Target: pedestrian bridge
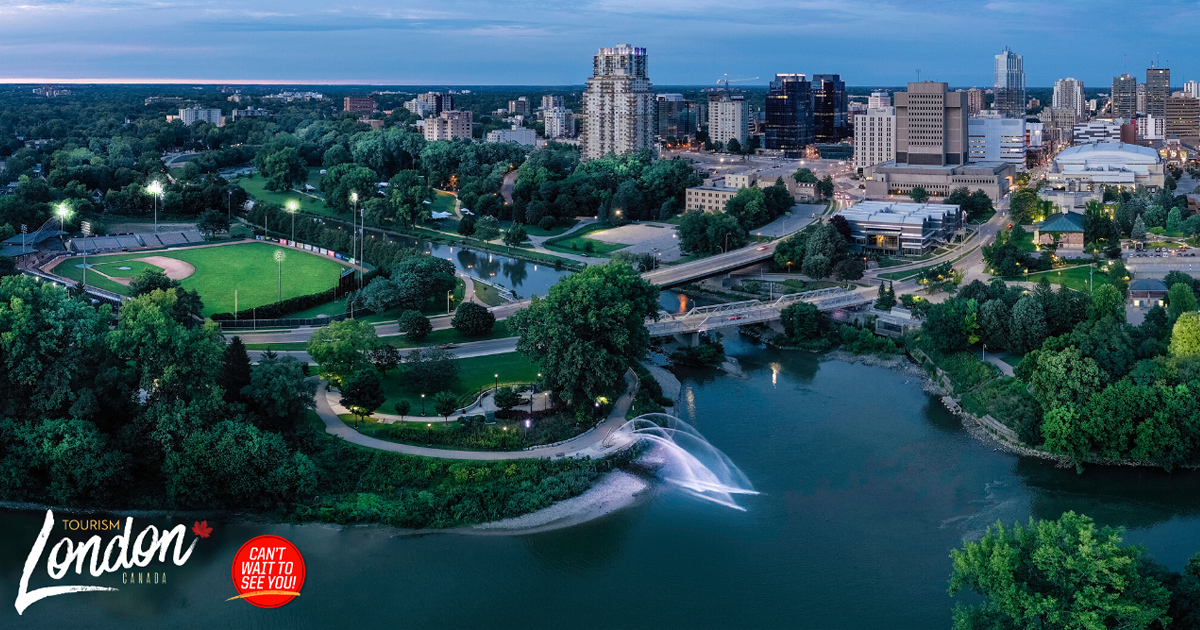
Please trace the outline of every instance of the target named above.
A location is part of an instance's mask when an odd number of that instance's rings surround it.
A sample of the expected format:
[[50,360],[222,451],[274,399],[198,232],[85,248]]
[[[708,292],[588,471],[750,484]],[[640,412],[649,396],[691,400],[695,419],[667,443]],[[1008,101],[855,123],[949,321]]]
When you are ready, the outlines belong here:
[[703,332],[716,329],[762,323],[778,320],[783,309],[792,304],[802,302],[814,304],[820,312],[844,308],[852,308],[871,303],[873,299],[840,287],[822,289],[785,295],[773,301],[766,302],[753,300],[693,308],[683,315],[664,315],[659,321],[647,323],[647,327],[652,337],[659,337]]

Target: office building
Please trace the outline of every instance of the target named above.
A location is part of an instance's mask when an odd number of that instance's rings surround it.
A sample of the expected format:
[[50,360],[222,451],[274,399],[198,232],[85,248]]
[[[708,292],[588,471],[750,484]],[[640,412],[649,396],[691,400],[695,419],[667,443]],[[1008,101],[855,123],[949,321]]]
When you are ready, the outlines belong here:
[[646,49],[623,45],[616,47],[600,49],[593,59],[593,75],[588,80],[583,96],[584,129],[581,139],[581,159],[596,159],[609,153],[622,154],[653,146],[655,94],[648,76]]
[[446,110],[441,112],[438,116],[425,119],[423,129],[424,136],[427,141],[433,141],[463,139],[469,140],[473,137],[472,130],[473,116],[471,111]]
[[699,186],[685,189],[685,209],[689,211],[694,210],[709,212],[718,210],[723,211],[728,200],[737,194],[738,188],[719,186]]
[[178,110],[178,118],[185,126],[189,126],[197,122],[204,122],[219,126],[223,125],[221,110],[217,108],[197,108],[191,108]]
[[885,107],[868,109],[867,113],[856,116],[853,129],[854,135],[854,150],[853,163],[855,168],[860,174],[870,167],[896,159],[896,118],[895,107]]
[[814,74],[811,83],[813,132],[812,137],[814,143],[837,143],[848,136],[848,112],[846,87],[839,74]]
[[1113,82],[1111,100],[1111,116],[1115,118],[1122,118],[1131,119],[1136,117],[1137,111],[1137,79],[1127,74],[1123,74],[1118,77],[1114,77]]
[[[1066,142],[1071,142],[1073,138],[1073,131],[1076,124],[1081,119],[1074,109],[1067,108],[1051,108],[1049,111],[1049,127],[1054,130],[1059,140]],[[1045,121],[1046,118],[1044,114],[1041,120]]]
[[1165,118],[1152,115],[1147,115],[1133,121],[1136,125],[1137,130],[1136,137],[1139,143],[1165,139]]
[[966,90],[959,89],[956,91],[965,95],[965,105],[969,116],[974,116],[979,114],[985,109],[986,103],[986,95],[984,91],[974,87]]
[[547,139],[557,139],[574,137],[575,133],[575,116],[572,110],[560,106],[544,110],[543,114],[545,129],[544,134]]
[[1178,138],[1182,143],[1193,145],[1200,144],[1200,100],[1189,96],[1169,97],[1165,104],[1165,121],[1163,138]]
[[656,99],[656,112],[655,133],[660,142],[672,141],[690,143],[696,134],[696,119],[694,103],[683,98],[682,94],[657,94]]
[[811,85],[804,74],[776,74],[774,79],[770,84],[765,104],[765,127],[764,148],[782,151],[786,157],[793,158],[802,157],[807,146],[812,143],[812,107]]
[[892,106],[891,94],[886,91],[873,91],[868,99],[867,109],[878,109]]
[[969,159],[972,163],[1001,161],[1013,165],[1016,171],[1024,172],[1026,162],[1026,122],[1024,118],[1001,118],[997,113],[989,116],[971,117],[969,121]]
[[546,110],[565,107],[565,101],[563,95],[544,95],[541,100],[541,109]]
[[921,255],[950,242],[962,226],[963,217],[959,205],[901,202],[864,201],[837,212],[847,221],[851,232],[850,241],[859,251],[903,255]]
[[1139,114],[1147,112],[1147,100],[1146,83],[1140,83],[1137,85],[1136,96],[1136,110]]
[[1052,109],[1068,109],[1073,111],[1075,120],[1082,120],[1086,106],[1084,96],[1084,86],[1083,82],[1073,78],[1066,78],[1055,81],[1053,94]]
[[726,92],[708,94],[708,137],[711,142],[727,146],[731,140],[735,139],[744,148],[749,140],[749,114],[748,105],[741,94],[730,94]]
[[1170,89],[1170,70],[1166,68],[1152,68],[1147,69],[1145,88],[1146,102],[1145,113],[1159,117],[1166,117],[1166,103],[1171,94]]
[[344,112],[365,113],[372,113],[375,109],[375,100],[371,97],[348,97],[344,97]]
[[1124,120],[1101,119],[1075,124],[1073,130],[1073,143],[1078,144],[1087,144],[1101,142],[1119,142],[1121,138],[1121,128]]
[[1011,164],[997,161],[968,164],[969,152],[968,142],[969,124],[965,106],[966,94],[962,92],[948,92],[946,83],[925,81],[908,83],[908,90],[894,94],[896,117],[896,159],[866,168],[865,190],[868,197],[877,198],[909,194],[914,187],[920,186],[933,196],[945,196],[955,187],[966,185],[972,189],[981,189],[995,201],[1006,194],[1015,174],[1015,167]]
[[1200,82],[1194,81],[1189,81],[1184,84],[1183,93],[1184,96],[1189,96],[1193,98],[1200,98]]
[[1002,53],[995,56],[994,102],[993,107],[1001,116],[1011,118],[1024,118],[1026,109],[1026,93],[1025,74],[1023,68],[1023,57],[1014,53],[1006,47]]
[[236,121],[240,119],[249,118],[265,117],[270,115],[271,111],[261,108],[247,108],[245,109],[233,109],[231,115],[232,120]]
[[510,115],[519,115],[527,118],[531,112],[531,107],[527,97],[523,96],[517,99],[508,101],[508,111]]
[[515,125],[510,129],[500,129],[489,131],[486,137],[486,142],[493,143],[514,142],[526,146],[531,147],[535,146],[537,141],[536,132],[532,129],[521,127]]

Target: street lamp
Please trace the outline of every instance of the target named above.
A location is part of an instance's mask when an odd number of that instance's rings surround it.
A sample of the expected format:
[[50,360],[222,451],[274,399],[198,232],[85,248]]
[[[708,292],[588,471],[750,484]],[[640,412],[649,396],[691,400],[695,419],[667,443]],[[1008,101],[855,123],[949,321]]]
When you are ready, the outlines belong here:
[[425,396],[426,396],[423,392],[421,395],[422,412],[422,416],[426,415],[425,414]]
[[295,243],[295,215],[299,208],[299,204],[297,200],[289,200],[287,203],[287,210],[292,216],[292,242]]
[[277,262],[278,274],[277,301],[282,301],[281,294],[281,263],[284,258],[284,254],[282,250],[277,250],[274,257]]
[[162,195],[163,191],[161,181],[155,180],[147,187],[147,191],[154,196],[154,230],[157,234],[157,202],[160,195]]
[[447,314],[451,313],[450,312],[450,305],[452,293],[452,290],[447,292]]
[[493,375],[495,380],[494,383],[495,388],[499,389],[498,388],[498,373],[497,373]]

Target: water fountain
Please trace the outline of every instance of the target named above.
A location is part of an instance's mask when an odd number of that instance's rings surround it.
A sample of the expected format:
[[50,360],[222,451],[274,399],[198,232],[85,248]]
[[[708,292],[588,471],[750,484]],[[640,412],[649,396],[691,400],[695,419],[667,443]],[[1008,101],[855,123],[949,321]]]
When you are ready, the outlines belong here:
[[643,415],[628,421],[606,439],[605,447],[635,441],[646,441],[654,447],[643,456],[643,461],[657,465],[659,475],[663,480],[676,486],[693,496],[735,509],[745,511],[733,498],[738,494],[758,494],[742,471],[723,453],[711,444],[695,429],[677,417],[662,412]]

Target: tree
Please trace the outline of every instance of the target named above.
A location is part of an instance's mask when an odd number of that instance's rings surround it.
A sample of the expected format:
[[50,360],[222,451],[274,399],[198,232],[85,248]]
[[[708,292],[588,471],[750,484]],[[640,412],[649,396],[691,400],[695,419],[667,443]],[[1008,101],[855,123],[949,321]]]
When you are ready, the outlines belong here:
[[430,216],[430,202],[435,194],[432,188],[423,181],[416,170],[405,170],[399,172],[390,179],[388,184],[387,205],[396,220],[406,227],[413,227]]
[[1105,284],[1097,287],[1092,293],[1092,298],[1088,313],[1090,319],[1097,320],[1110,315],[1119,321],[1125,322],[1124,298],[1114,286]]
[[472,216],[469,215],[462,218],[459,222],[457,232],[464,237],[469,237],[476,232],[476,225],[475,227],[476,219]]
[[19,273],[15,260],[8,256],[0,255],[0,278],[7,276],[13,276]]
[[351,195],[357,195],[359,207],[363,207],[368,199],[372,199],[379,177],[373,170],[353,163],[345,163],[330,167],[320,180],[320,188],[324,196],[327,205],[343,213],[350,212],[354,206]]
[[433,397],[433,404],[435,412],[439,415],[441,415],[448,421],[448,416],[458,408],[457,398],[453,394],[448,391],[440,391]]
[[833,196],[834,192],[834,184],[831,176],[827,175],[816,184],[816,192],[823,198],[829,198]]
[[386,375],[389,371],[398,367],[402,361],[401,353],[393,346],[386,343],[382,343],[367,352],[367,359],[381,374]]
[[251,383],[251,362],[245,346],[240,337],[235,335],[229,344],[224,349],[220,374],[217,383],[224,391],[224,401],[229,402],[234,402],[242,399],[242,390]]
[[823,254],[817,253],[809,253],[805,257],[802,269],[802,273],[812,279],[820,279],[828,276],[830,272],[831,262],[829,257]]
[[808,168],[799,168],[792,176],[797,183],[817,183],[818,180],[812,170]]
[[995,299],[983,303],[979,310],[979,318],[981,339],[990,349],[997,350],[1008,348],[1010,343],[1009,332],[1009,326],[1012,318],[1011,310],[1003,300]]
[[1108,378],[1092,358],[1083,356],[1076,347],[1072,346],[1057,352],[1042,351],[1038,356],[1036,367],[1030,377],[1032,394],[1045,411],[1070,405],[1082,408],[1090,397],[1103,388]]
[[726,146],[726,150],[730,153],[741,153],[742,151],[741,143],[735,138],[731,138]]
[[1169,348],[1170,356],[1178,358],[1187,358],[1200,356],[1200,312],[1190,311],[1180,315],[1173,326]]
[[293,356],[280,357],[272,353],[266,353],[252,371],[249,385],[245,389],[246,396],[260,421],[257,425],[264,430],[281,430],[290,429],[304,411],[315,406],[316,383],[308,379],[304,372],[304,365]]
[[1035,190],[1023,188],[1012,193],[1010,204],[1010,215],[1012,223],[1016,225],[1026,225],[1035,222],[1038,211],[1038,204],[1039,198]]
[[913,201],[917,203],[925,203],[929,198],[929,193],[923,186],[914,186],[910,192],[910,196]]
[[322,378],[328,379],[336,386],[352,375],[363,371],[367,366],[366,354],[380,344],[373,325],[360,320],[348,319],[340,322],[333,322],[317,330],[310,338],[307,344],[307,351],[311,358],[319,364]]
[[1177,320],[1183,313],[1197,310],[1197,299],[1191,287],[1183,283],[1176,283],[1169,288],[1167,299],[1169,320],[1173,321]]
[[296,184],[304,182],[308,176],[307,164],[294,147],[288,147],[267,156],[263,162],[262,175],[267,178],[266,189],[274,191],[290,190]]
[[201,215],[197,224],[198,229],[212,237],[219,232],[228,232],[230,229],[230,223],[226,214],[213,210],[207,210]]
[[489,216],[479,218],[475,225],[475,237],[484,241],[489,241],[493,240],[499,236],[501,232],[498,221],[495,217]]
[[858,257],[851,257],[837,263],[834,267],[834,273],[836,278],[841,281],[854,280],[858,280],[863,277],[864,267],[863,262]]
[[952,596],[966,589],[985,598],[978,606],[957,605],[953,614],[956,630],[980,628],[1146,628],[1166,626],[1170,592],[1160,582],[1142,573],[1145,565],[1142,547],[1121,545],[1123,530],[1105,527],[1098,530],[1090,518],[1069,511],[1056,521],[1030,521],[1028,527],[1017,525],[1010,529],[998,523],[987,530],[982,539],[950,552],[953,565],[949,591]]
[[1183,228],[1183,219],[1181,211],[1179,207],[1173,207],[1168,214],[1165,227],[1168,234],[1174,235],[1182,232]]
[[881,311],[889,311],[895,306],[896,302],[894,291],[881,282],[879,289],[879,294],[874,306],[875,309]]
[[359,418],[369,415],[379,408],[386,399],[378,374],[372,370],[362,370],[345,379],[341,387],[341,402]]
[[927,314],[923,329],[933,347],[942,352],[951,352],[967,348],[977,327],[975,323],[977,307],[973,300],[951,299],[931,306]]
[[518,393],[513,387],[501,387],[494,392],[494,403],[498,409],[502,410],[507,412],[519,404],[520,398]]
[[632,363],[645,355],[650,339],[644,324],[646,319],[658,317],[658,289],[644,280],[627,264],[616,262],[592,267],[563,278],[551,288],[546,299],[534,298],[530,306],[515,313],[508,321],[509,330],[519,334],[518,350],[541,365],[547,387],[576,405],[590,404],[595,397],[624,387],[623,374]]
[[1145,223],[1143,220],[1142,216],[1138,215],[1134,221],[1131,231],[1131,238],[1136,241],[1145,242],[1147,235],[1147,231]]
[[1039,348],[1047,336],[1047,327],[1044,307],[1036,297],[1028,295],[1019,300],[1013,307],[1011,322],[1009,329],[1009,349],[1017,353],[1024,354]]
[[411,341],[419,341],[427,337],[433,330],[431,322],[425,316],[418,314],[417,316],[410,319],[406,331],[406,338]]
[[510,247],[517,247],[527,239],[527,233],[523,225],[519,223],[513,223],[509,230],[505,231],[503,239],[504,244]]
[[394,408],[396,412],[401,418],[401,420],[411,411],[412,403],[407,399],[402,399],[396,403],[395,402]]
[[468,336],[481,336],[490,333],[495,323],[495,317],[493,313],[481,305],[468,301],[457,308],[451,323],[456,330]]
[[819,336],[821,320],[823,316],[814,304],[803,302],[796,302],[783,309],[780,320],[786,334],[794,343],[814,339]]
[[403,375],[412,388],[419,392],[430,393],[452,386],[458,379],[458,366],[455,362],[453,354],[443,348],[431,347],[433,348],[414,349],[405,356],[404,371]]

